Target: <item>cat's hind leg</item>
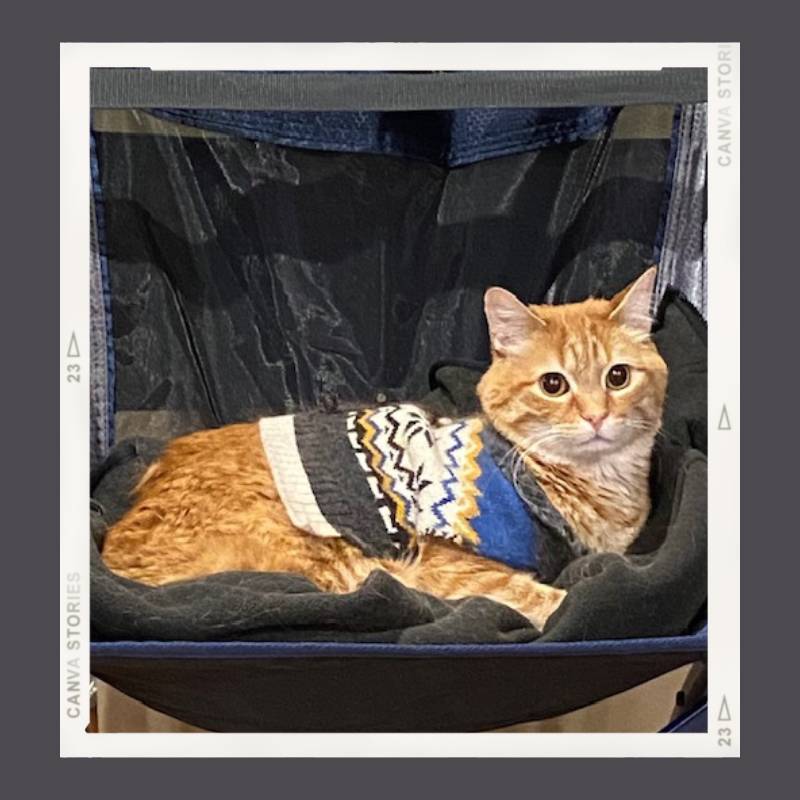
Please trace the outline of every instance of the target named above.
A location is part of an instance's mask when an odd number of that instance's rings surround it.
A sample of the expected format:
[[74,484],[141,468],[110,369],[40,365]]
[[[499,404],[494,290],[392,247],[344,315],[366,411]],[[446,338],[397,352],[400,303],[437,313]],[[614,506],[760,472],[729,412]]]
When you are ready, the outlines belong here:
[[408,562],[383,562],[383,567],[406,586],[446,599],[453,600],[473,596],[484,596],[509,606],[524,615],[541,631],[551,615],[560,605],[566,595],[565,590],[540,583],[529,573],[518,571],[499,563],[474,554],[443,540],[429,539],[420,541],[420,552],[417,558]]

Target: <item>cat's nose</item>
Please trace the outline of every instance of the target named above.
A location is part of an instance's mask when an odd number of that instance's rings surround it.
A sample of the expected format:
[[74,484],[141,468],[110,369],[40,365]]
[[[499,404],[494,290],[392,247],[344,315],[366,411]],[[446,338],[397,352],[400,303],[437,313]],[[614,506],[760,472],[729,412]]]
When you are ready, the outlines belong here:
[[600,428],[603,422],[608,416],[608,411],[592,413],[581,412],[581,417],[586,420],[591,424],[595,431],[599,431]]

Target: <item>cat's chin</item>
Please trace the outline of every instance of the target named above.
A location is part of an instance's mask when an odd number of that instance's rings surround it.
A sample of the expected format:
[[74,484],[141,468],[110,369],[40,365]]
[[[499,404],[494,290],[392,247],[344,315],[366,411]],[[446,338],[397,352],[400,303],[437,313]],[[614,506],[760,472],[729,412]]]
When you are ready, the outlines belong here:
[[540,458],[546,462],[566,464],[578,467],[593,467],[606,458],[617,456],[631,446],[632,442],[596,434],[595,435],[575,441],[557,451],[539,453]]
[[590,462],[594,462],[603,457],[615,454],[621,451],[624,447],[617,441],[601,437],[595,437],[575,445],[569,453],[565,453],[565,456],[572,462],[579,464],[585,464]]

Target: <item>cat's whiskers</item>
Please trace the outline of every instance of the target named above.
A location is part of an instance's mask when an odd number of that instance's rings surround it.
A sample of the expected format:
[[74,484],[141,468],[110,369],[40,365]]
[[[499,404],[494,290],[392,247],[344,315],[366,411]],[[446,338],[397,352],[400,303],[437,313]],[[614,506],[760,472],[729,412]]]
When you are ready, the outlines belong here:
[[512,484],[520,497],[528,506],[535,509],[535,504],[526,495],[524,489],[520,484],[520,471],[529,469],[524,459],[533,455],[534,448],[547,441],[563,438],[563,435],[558,431],[550,431],[546,433],[538,436],[531,436],[522,442],[514,446],[515,459],[513,460],[511,470]]
[[624,426],[639,430],[650,430],[656,428],[654,422],[648,420],[640,419],[625,418],[621,421]]

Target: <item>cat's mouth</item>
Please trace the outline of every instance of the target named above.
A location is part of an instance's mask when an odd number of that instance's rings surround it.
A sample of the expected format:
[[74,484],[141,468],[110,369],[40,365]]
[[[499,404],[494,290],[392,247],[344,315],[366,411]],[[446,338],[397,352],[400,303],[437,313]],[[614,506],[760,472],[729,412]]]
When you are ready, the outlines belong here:
[[609,436],[599,432],[595,431],[581,442],[582,447],[588,446],[594,448],[599,448],[606,447],[614,443],[614,439]]

